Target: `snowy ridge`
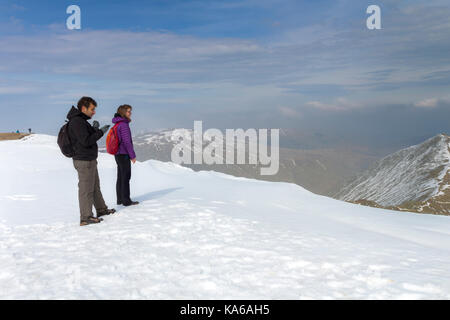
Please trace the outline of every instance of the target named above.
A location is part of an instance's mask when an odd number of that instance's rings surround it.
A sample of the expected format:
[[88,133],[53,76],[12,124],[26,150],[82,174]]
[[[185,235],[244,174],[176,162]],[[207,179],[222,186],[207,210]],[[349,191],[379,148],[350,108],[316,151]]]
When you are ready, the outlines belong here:
[[450,137],[444,134],[440,134],[420,144],[403,149],[380,160],[373,166],[357,179],[341,190],[335,197],[339,199],[350,201],[354,201],[362,199],[373,201],[383,206],[391,206],[400,205],[405,202],[410,201],[414,201],[421,202],[437,195],[443,189],[442,182],[449,169],[450,151]]
[[[118,212],[99,224],[85,227],[78,227],[77,177],[71,161],[60,154],[55,136],[33,135],[24,140],[0,142],[0,173],[4,181],[0,187],[0,298],[17,299],[81,298],[88,299],[265,299],[349,298],[360,299],[450,299],[450,279],[447,275],[450,265],[450,218],[442,216],[433,216],[365,207],[316,195],[294,184],[269,182],[235,177],[216,172],[196,171],[178,165],[153,160],[137,163],[132,170],[132,194],[142,204],[131,208],[118,207]],[[99,172],[103,194],[108,205],[115,203],[116,163],[111,155],[99,154]]]
[[[168,129],[156,132],[151,132],[141,135],[134,137],[135,143],[137,145],[144,145],[149,144],[156,145],[172,145],[177,142],[171,137],[174,135],[180,136],[185,139],[189,139],[194,142],[194,130],[190,129],[176,128],[178,129]],[[210,133],[206,131],[202,132],[203,136],[197,137],[195,139],[199,141],[202,140],[202,144],[204,145],[209,143],[213,137]],[[224,143],[233,146],[235,145],[235,141],[227,141],[225,136],[225,132],[223,132]],[[242,140],[237,137],[236,140],[242,142],[246,143],[246,139]]]
[[[194,137],[194,130],[181,128],[179,129],[168,129],[156,132],[151,132],[133,137],[135,146],[137,146],[136,150],[140,151],[137,155],[144,153],[153,155],[158,154],[157,159],[164,161],[171,161],[171,154],[173,147],[179,142],[172,136],[182,137],[183,140],[192,142],[189,144],[184,144],[184,150],[189,153],[195,154],[199,152],[203,153],[203,148],[216,138],[207,131],[203,132],[203,136],[198,136]],[[225,157],[232,152],[239,152],[243,152],[247,157],[258,158],[257,152],[254,153],[247,149],[248,144],[248,140],[237,137],[236,142],[232,140],[228,141],[224,134],[223,139],[223,154],[217,154],[216,156],[219,161],[226,162]],[[238,170],[243,170],[238,166],[232,166]],[[228,164],[226,167],[230,167]]]
[[152,132],[140,135],[133,138],[137,141],[134,143],[138,145],[153,144],[169,144],[173,143],[172,139],[172,135],[178,133],[183,136],[186,136],[182,133],[189,132],[189,137],[191,138],[193,133],[193,129],[168,129],[156,132]]

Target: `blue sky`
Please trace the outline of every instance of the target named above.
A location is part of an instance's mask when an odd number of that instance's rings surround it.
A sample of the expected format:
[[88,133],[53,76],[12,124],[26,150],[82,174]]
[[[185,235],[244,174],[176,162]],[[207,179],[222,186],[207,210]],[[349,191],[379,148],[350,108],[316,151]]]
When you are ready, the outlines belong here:
[[7,20],[11,17],[22,20],[23,25],[44,27],[53,24],[59,24],[66,18],[65,10],[69,4],[77,4],[83,11],[83,24],[85,28],[94,29],[117,29],[133,31],[160,30],[168,30],[181,34],[189,34],[205,37],[229,37],[248,38],[263,37],[274,32],[272,24],[285,19],[287,14],[293,17],[284,27],[306,25],[325,15],[330,6],[333,2],[321,0],[311,1],[188,1],[165,0],[161,1],[113,1],[47,1],[7,1],[2,7],[2,19]]
[[[289,127],[344,137],[355,143],[384,145],[396,140],[408,144],[440,132],[450,132],[450,4],[446,1],[358,1],[339,0],[291,1],[90,1],[0,1],[0,106],[3,115],[0,119],[0,131],[24,130],[30,127],[40,132],[56,134],[69,108],[83,95],[93,96],[99,103],[98,120],[108,123],[118,105],[126,103],[134,106],[133,128],[136,132],[172,127],[192,127],[194,120],[204,120],[204,127],[233,128],[240,127],[272,128]],[[368,15],[364,12],[369,4],[378,4],[382,11],[382,30],[368,30],[364,24]],[[71,3],[79,5],[82,12],[82,30],[66,30],[65,23],[67,18],[66,9]]]

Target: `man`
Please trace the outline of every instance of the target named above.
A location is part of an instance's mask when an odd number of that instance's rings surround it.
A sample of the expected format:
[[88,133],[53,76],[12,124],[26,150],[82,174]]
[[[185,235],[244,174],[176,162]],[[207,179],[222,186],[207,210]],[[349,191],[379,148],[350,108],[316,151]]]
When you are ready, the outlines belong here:
[[[97,165],[98,149],[97,142],[105,134],[110,125],[106,125],[99,129],[99,123],[94,121],[92,127],[87,120],[95,116],[97,104],[95,100],[89,97],[82,97],[77,104],[77,108],[72,107],[67,116],[69,120],[68,129],[68,134],[74,151],[73,162],[74,166],[78,173],[78,192],[80,212],[80,226],[102,222],[101,216],[114,213],[116,209],[109,209],[106,205],[101,192]],[[97,217],[93,217],[92,206],[96,208]]]

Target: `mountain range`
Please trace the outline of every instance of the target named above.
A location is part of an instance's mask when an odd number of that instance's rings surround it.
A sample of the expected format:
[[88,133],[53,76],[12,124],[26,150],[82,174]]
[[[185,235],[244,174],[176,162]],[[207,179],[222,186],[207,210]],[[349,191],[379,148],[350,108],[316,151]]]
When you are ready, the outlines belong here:
[[[270,181],[293,182],[315,193],[329,196],[335,193],[349,181],[368,167],[374,161],[381,156],[369,150],[356,146],[352,146],[334,137],[330,137],[317,133],[307,133],[282,128],[280,132],[280,164],[278,174],[270,176],[260,175],[259,165],[243,164],[215,164],[211,165],[201,164],[182,164],[196,171],[211,170],[236,176]],[[171,161],[171,151],[175,143],[170,139],[175,129],[168,129],[155,132],[149,132],[136,135],[133,139],[138,160],[143,161],[151,159],[163,161]],[[186,129],[192,136],[193,130]],[[248,148],[245,156],[248,156]],[[207,141],[203,141],[204,146]]]
[[[307,133],[295,130],[281,129],[280,134],[280,161],[279,172],[272,176],[260,176],[259,165],[239,164],[227,165],[183,164],[195,171],[216,171],[236,176],[269,181],[290,182],[299,185],[312,192],[342,200],[369,206],[394,210],[439,214],[450,214],[450,190],[449,186],[450,176],[448,172],[450,155],[449,148],[449,136],[444,133],[432,137],[421,143],[387,154],[365,147],[350,145],[335,137],[330,137],[317,133]],[[174,143],[171,138],[175,128],[153,132],[141,133],[133,138],[139,161],[153,159],[167,162],[171,160],[171,153]],[[191,136],[193,130],[186,129]],[[248,156],[248,147],[245,154]]]

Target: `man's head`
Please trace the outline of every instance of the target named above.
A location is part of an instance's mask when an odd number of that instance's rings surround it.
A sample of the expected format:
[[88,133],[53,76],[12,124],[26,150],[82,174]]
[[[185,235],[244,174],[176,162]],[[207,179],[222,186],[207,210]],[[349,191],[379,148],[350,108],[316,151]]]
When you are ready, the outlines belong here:
[[77,107],[79,110],[80,111],[90,118],[91,118],[95,115],[97,104],[95,100],[90,97],[82,97],[78,102]]

